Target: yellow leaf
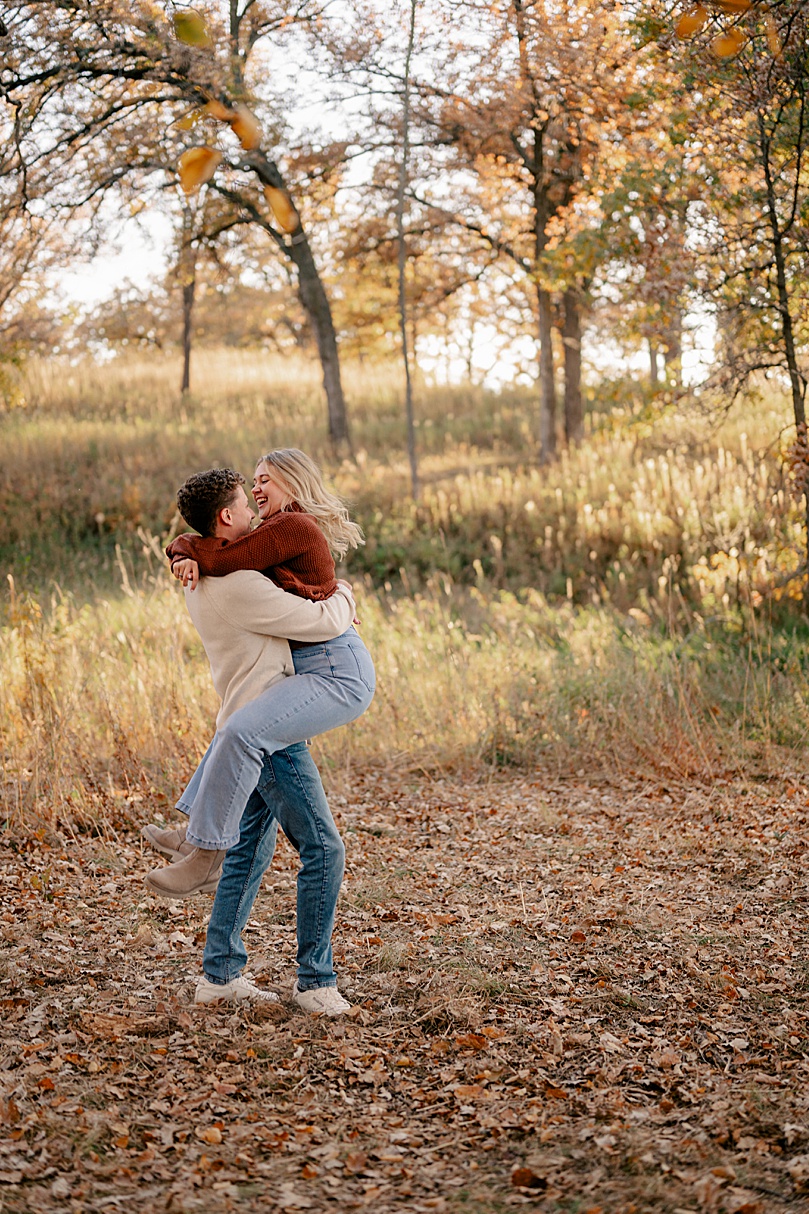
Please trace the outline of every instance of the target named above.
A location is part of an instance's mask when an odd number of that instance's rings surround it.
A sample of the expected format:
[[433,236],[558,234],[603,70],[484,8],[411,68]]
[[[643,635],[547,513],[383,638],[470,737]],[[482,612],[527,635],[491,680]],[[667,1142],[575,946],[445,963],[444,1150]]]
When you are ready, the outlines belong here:
[[185,131],[192,129],[200,117],[200,110],[194,110],[175,123],[177,129]]
[[205,108],[207,113],[217,120],[228,122],[234,117],[235,111],[231,109],[215,98],[213,98],[208,101]]
[[745,42],[745,38],[743,34],[739,29],[733,28],[715,38],[711,44],[711,48],[716,56],[720,58],[729,58],[735,56],[742,48]]
[[707,10],[701,5],[680,17],[675,27],[675,32],[678,37],[684,39],[691,37],[701,29],[707,20]]
[[743,13],[749,10],[751,6],[752,0],[717,0],[718,7],[727,14],[736,14]]
[[231,128],[239,139],[242,146],[245,150],[252,150],[260,144],[262,136],[261,127],[252,112],[245,105],[239,105],[235,114],[228,120]]
[[775,58],[780,59],[783,51],[781,39],[777,24],[772,15],[769,13],[764,16],[766,31],[766,35],[768,47],[771,53]]
[[173,18],[175,33],[178,39],[188,45],[203,47],[211,46],[211,40],[203,19],[198,13],[193,10],[174,11]]
[[296,210],[291,201],[288,191],[270,186],[264,186],[264,192],[265,198],[272,211],[274,217],[282,231],[289,234],[297,230],[300,225],[300,220]]
[[179,159],[178,166],[181,185],[186,194],[192,193],[211,178],[222,157],[220,152],[208,147],[195,147],[184,152]]
[[217,1126],[208,1126],[207,1127],[197,1128],[195,1132],[198,1139],[206,1143],[214,1145],[222,1143],[222,1132]]

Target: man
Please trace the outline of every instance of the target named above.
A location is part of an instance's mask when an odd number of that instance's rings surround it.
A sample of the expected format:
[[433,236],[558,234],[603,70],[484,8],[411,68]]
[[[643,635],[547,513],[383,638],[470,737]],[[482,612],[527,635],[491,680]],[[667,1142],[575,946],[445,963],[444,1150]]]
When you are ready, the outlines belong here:
[[[241,937],[265,871],[271,861],[279,823],[301,857],[297,896],[298,976],[293,988],[293,1000],[307,1011],[337,1016],[351,1008],[338,992],[332,964],[331,935],[344,865],[344,848],[328,806],[318,772],[303,742],[269,756],[240,822],[238,842],[225,853],[194,848],[185,841],[185,828],[163,830],[151,824],[142,831],[153,847],[189,868],[196,888],[216,892],[203,955],[203,976],[197,983],[195,1002],[207,1003],[216,999],[278,1001],[275,995],[258,987],[242,972],[247,958]],[[234,712],[294,669],[286,636],[303,643],[331,640],[349,628],[355,611],[349,587],[344,582],[330,599],[314,602],[286,593],[259,572],[243,570],[221,578],[203,578],[194,591],[186,590],[186,604],[209,658],[214,684],[222,700],[217,728]],[[213,469],[190,478],[177,493],[182,516],[200,533],[232,541],[247,533],[254,519],[239,475],[231,469]],[[166,870],[157,869],[146,878],[148,886],[165,897],[181,896],[173,884],[160,881]],[[187,810],[206,761],[206,755],[177,806]],[[200,866],[207,866],[200,886]]]

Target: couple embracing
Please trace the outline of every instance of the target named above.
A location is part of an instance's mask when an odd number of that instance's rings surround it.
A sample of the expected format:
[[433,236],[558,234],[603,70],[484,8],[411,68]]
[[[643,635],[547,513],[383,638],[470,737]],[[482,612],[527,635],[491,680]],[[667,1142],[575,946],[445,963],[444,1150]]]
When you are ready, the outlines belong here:
[[331,942],[337,899],[343,875],[345,850],[306,743],[309,738],[355,719],[369,706],[375,689],[373,662],[353,626],[355,607],[350,586],[336,579],[333,559],[363,541],[340,499],[326,490],[316,465],[300,450],[275,450],[258,461],[252,490],[261,522],[255,527],[242,476],[230,469],[213,469],[191,477],[178,490],[177,503],[184,520],[200,534],[180,536],[167,549],[175,576],[183,582],[188,610],[204,645],[221,703],[214,738],[176,807],[188,815],[187,824],[170,830],[145,825],[142,835],[172,863],[149,872],[145,882],[152,891],[171,900],[216,891],[194,1001],[278,1001],[274,993],[256,985],[244,971],[247,957],[241,936],[273,853],[279,825],[301,858],[297,887],[298,970],[291,998],[306,1011],[336,1016],[351,1009],[337,989]]

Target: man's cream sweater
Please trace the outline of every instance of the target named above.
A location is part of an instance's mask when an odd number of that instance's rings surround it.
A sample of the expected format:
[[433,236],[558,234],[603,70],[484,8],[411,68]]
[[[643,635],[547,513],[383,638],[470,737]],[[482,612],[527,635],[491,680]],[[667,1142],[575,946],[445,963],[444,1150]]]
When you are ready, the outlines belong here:
[[295,672],[286,637],[303,642],[329,641],[343,632],[352,624],[355,607],[350,595],[341,586],[330,599],[314,602],[285,592],[257,571],[242,570],[220,577],[203,577],[195,590],[185,590],[186,604],[209,659],[214,685],[222,701],[216,722],[217,728],[237,709],[254,699],[276,681]]

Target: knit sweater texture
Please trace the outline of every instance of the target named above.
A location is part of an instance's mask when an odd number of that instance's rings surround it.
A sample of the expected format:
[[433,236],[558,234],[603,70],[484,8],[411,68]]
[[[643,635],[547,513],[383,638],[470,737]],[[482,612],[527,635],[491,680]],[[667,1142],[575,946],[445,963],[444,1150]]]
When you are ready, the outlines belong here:
[[280,637],[311,643],[331,640],[350,627],[354,613],[353,599],[342,586],[328,600],[316,602],[285,592],[257,571],[242,570],[221,578],[204,577],[193,591],[186,588],[185,599],[189,613],[201,639],[210,663],[214,686],[222,701],[216,724],[219,729],[232,713],[254,699],[282,677],[295,674],[288,642]]
[[329,598],[337,588],[334,563],[325,537],[315,519],[295,504],[261,522],[255,529],[238,539],[229,541],[218,537],[204,537],[189,533],[176,537],[166,549],[169,558],[190,557],[196,561],[202,576],[220,577],[239,570],[257,570],[290,593],[315,601]]

